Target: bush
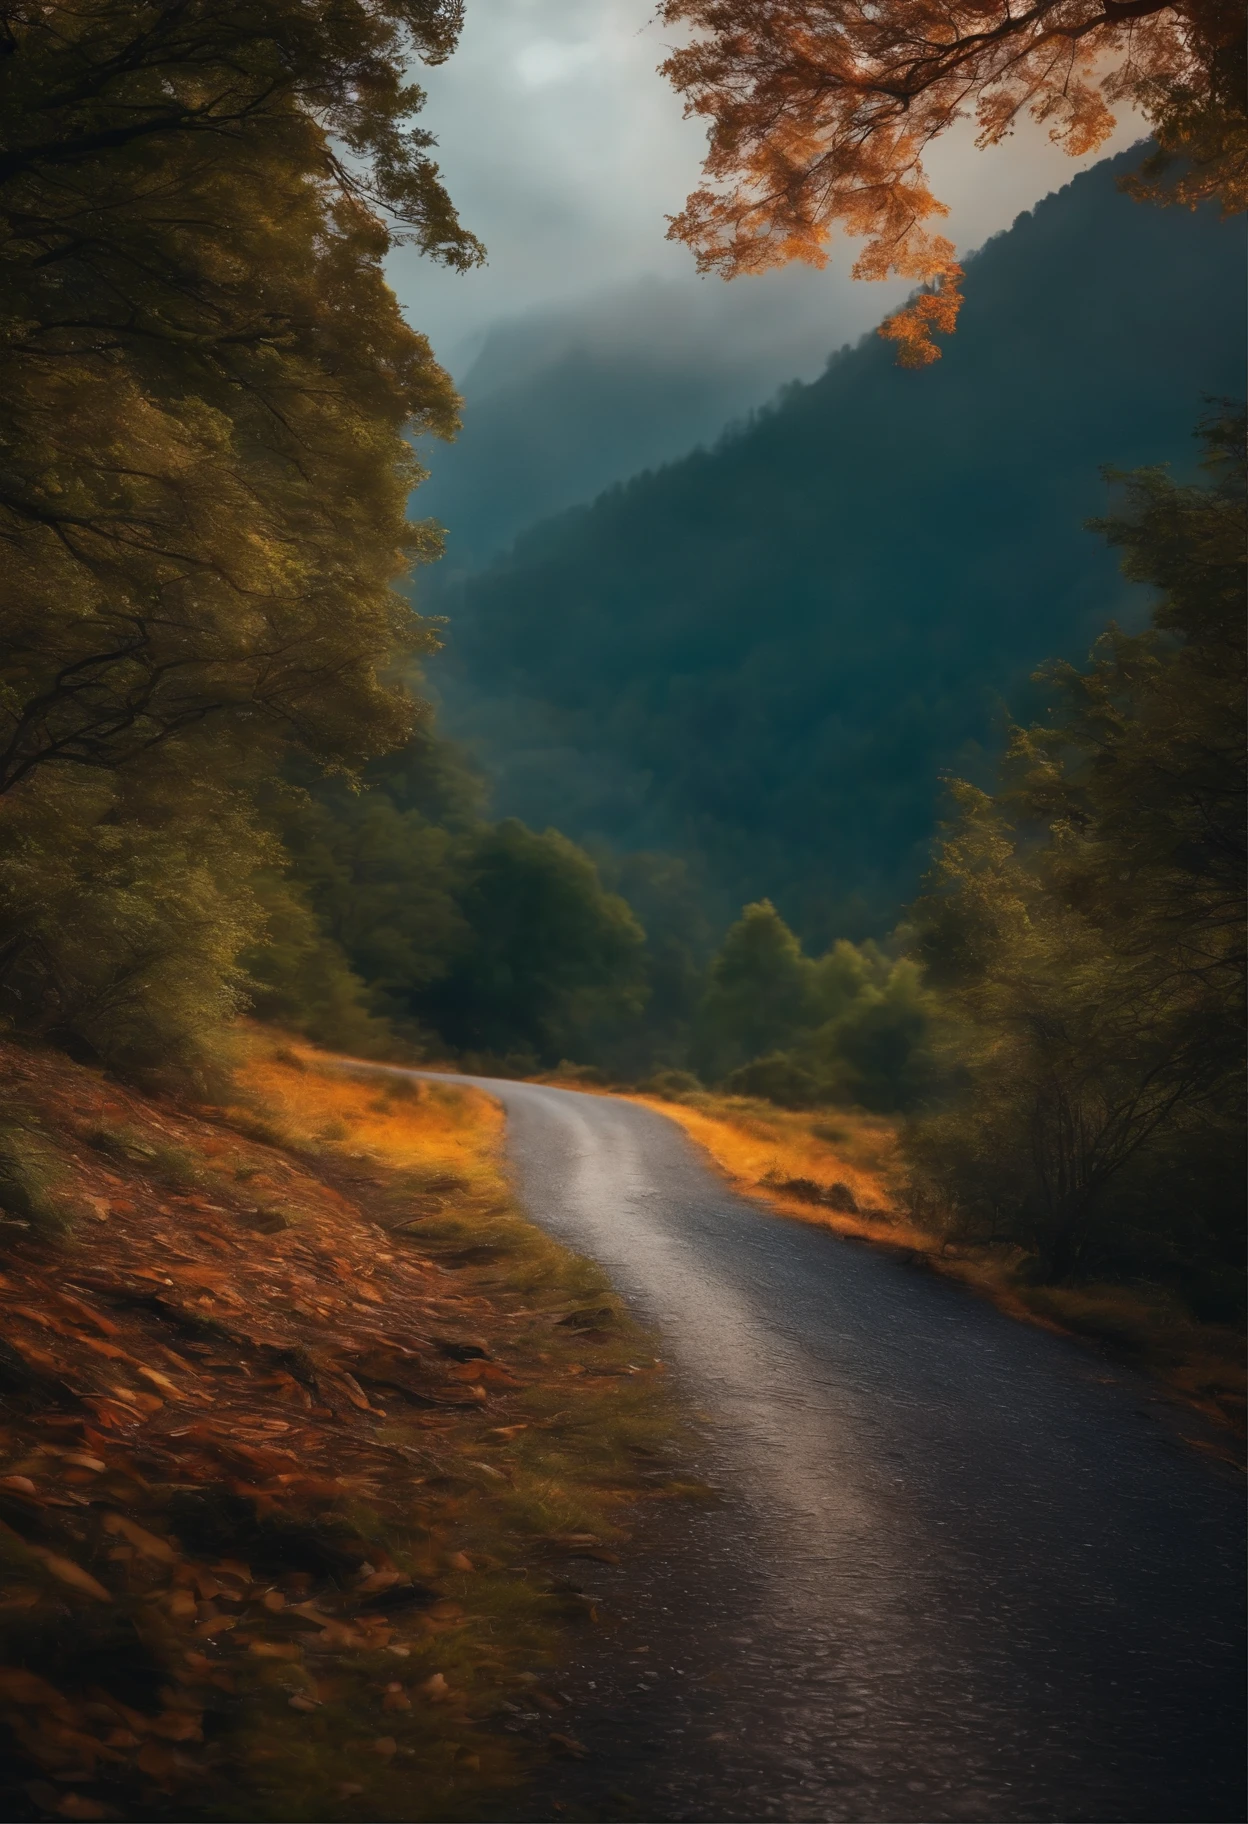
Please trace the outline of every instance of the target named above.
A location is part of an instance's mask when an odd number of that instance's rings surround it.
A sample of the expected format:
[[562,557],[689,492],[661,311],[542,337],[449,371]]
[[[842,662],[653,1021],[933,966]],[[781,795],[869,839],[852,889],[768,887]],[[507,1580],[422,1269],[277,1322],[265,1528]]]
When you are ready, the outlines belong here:
[[732,1072],[725,1081],[723,1087],[727,1093],[764,1099],[784,1108],[801,1109],[816,1106],[823,1098],[822,1088],[817,1078],[801,1064],[781,1052],[749,1063]]
[[672,1101],[683,1101],[703,1088],[699,1078],[690,1071],[676,1068],[658,1070],[638,1085],[641,1092]]

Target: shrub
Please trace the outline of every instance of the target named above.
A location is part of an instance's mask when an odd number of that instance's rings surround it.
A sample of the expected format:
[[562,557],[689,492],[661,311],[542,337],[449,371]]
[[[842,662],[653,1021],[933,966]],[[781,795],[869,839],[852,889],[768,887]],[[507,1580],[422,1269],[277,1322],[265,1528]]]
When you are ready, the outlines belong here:
[[817,1078],[799,1063],[780,1052],[749,1063],[732,1072],[722,1085],[729,1094],[757,1097],[786,1108],[799,1109],[815,1106],[823,1099],[821,1086]]

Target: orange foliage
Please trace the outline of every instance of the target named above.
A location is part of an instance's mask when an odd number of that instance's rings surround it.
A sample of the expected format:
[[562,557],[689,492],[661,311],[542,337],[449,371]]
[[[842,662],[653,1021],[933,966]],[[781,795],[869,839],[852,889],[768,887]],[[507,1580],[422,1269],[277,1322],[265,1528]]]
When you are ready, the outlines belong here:
[[[1242,9],[1226,0],[1037,0],[1016,8],[995,0],[666,0],[660,14],[667,24],[694,28],[694,41],[670,54],[662,68],[686,99],[686,111],[709,119],[708,186],[693,193],[669,233],[694,249],[700,270],[719,270],[726,278],[799,259],[822,267],[833,226],[867,239],[854,276],[917,278],[930,288],[880,330],[899,343],[901,363],[918,366],[940,357],[931,333],[953,329],[960,300],[953,245],[928,225],[949,211],[928,188],[921,160],[928,145],[968,112],[975,113],[981,147],[1000,142],[1024,112],[1050,125],[1051,137],[1076,156],[1102,145],[1116,124],[1109,103],[1127,101],[1151,120],[1161,149],[1135,190],[1192,205],[1214,195],[1229,209],[1244,208],[1248,176]],[[1164,166],[1180,153],[1187,162],[1177,182],[1168,182]]]

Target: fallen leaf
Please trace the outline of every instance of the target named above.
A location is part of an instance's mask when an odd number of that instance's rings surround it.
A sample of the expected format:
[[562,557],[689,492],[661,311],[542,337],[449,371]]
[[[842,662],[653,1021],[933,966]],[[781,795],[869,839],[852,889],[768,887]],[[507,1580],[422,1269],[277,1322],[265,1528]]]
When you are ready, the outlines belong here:
[[463,1572],[472,1572],[475,1568],[473,1562],[465,1553],[458,1551],[447,1555],[446,1562],[449,1568]]
[[236,1618],[228,1616],[219,1615],[208,1619],[198,1624],[194,1631],[196,1637],[205,1638],[233,1630],[237,1624]]
[[45,1706],[64,1706],[66,1701],[48,1681],[22,1668],[0,1667],[0,1699],[21,1704]]
[[114,1600],[110,1592],[81,1567],[72,1561],[39,1547],[31,1547],[32,1552],[37,1556],[53,1576],[67,1585],[104,1602],[110,1602]]
[[178,1555],[167,1541],[150,1533],[123,1515],[113,1512],[106,1515],[103,1522],[104,1530],[110,1534],[124,1536],[142,1555],[168,1563],[176,1563]]
[[70,1792],[62,1796],[57,1807],[59,1815],[69,1819],[82,1820],[98,1820],[118,1816],[113,1811],[84,1794]]
[[171,1748],[167,1748],[156,1742],[148,1741],[136,1757],[136,1764],[140,1770],[155,1779],[162,1781],[169,1779],[182,1765],[182,1758]]
[[201,1715],[183,1710],[168,1710],[146,1724],[149,1732],[166,1740],[178,1742],[202,1740]]
[[28,1477],[21,1475],[10,1475],[0,1478],[0,1487],[10,1489],[19,1493],[33,1496],[38,1494],[37,1485]]
[[397,1743],[395,1738],[387,1736],[375,1740],[372,1746],[374,1752],[385,1757],[393,1756],[397,1751]]
[[547,1739],[550,1746],[567,1757],[577,1759],[583,1759],[589,1756],[590,1750],[575,1738],[560,1733],[551,1733]]
[[443,1674],[439,1672],[434,1674],[419,1685],[420,1692],[432,1702],[442,1702],[447,1700],[451,1694],[450,1689]]
[[82,1300],[63,1290],[52,1295],[60,1306],[98,1329],[102,1334],[112,1336],[120,1333],[120,1327],[112,1320]]
[[134,1362],[133,1356],[123,1348],[115,1344],[96,1338],[83,1336],[79,1339],[83,1345],[94,1353],[106,1359]]

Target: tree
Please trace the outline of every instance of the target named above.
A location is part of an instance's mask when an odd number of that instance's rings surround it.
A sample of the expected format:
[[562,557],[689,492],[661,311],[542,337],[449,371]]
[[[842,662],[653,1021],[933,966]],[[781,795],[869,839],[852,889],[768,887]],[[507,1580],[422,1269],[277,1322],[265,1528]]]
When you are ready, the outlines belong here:
[[949,831],[926,895],[916,908],[917,950],[943,1003],[967,1093],[916,1130],[912,1144],[920,1175],[956,1226],[980,1239],[1012,1239],[1034,1253],[1044,1274],[1059,1280],[1109,1264],[1190,1265],[1204,1257],[1228,1271],[1242,1214],[1245,942],[1245,784],[1244,477],[1242,416],[1228,415],[1205,426],[1212,485],[1183,488],[1155,469],[1124,478],[1127,510],[1100,528],[1128,551],[1128,573],[1162,591],[1149,631],[1132,638],[1111,627],[1083,672],[1064,665],[1046,674],[1056,702],[1049,722],[1014,733],[997,796],[957,786],[960,819]]
[[787,1049],[801,1029],[815,1023],[814,968],[795,936],[768,899],[745,907],[712,962],[700,1019],[700,1049],[703,1068],[714,1077],[766,1054]]
[[[19,3],[0,22],[0,463],[0,848],[8,871],[0,905],[0,1009],[28,1029],[59,1034],[128,1069],[190,1058],[246,993],[240,957],[260,941],[267,899],[294,952],[298,908],[252,892],[251,876],[278,861],[251,801],[293,753],[310,766],[346,772],[409,736],[415,715],[402,663],[435,642],[392,585],[414,559],[437,553],[436,530],[406,520],[416,466],[408,433],[454,429],[454,390],[384,282],[383,261],[396,236],[457,267],[481,255],[456,219],[422,134],[406,124],[424,99],[404,74],[413,55],[435,63],[452,49],[460,18],[457,0],[95,0],[89,5]],[[351,994],[322,957],[329,999]]]
[[980,146],[1000,143],[1024,112],[1050,124],[1051,136],[1075,156],[1101,145],[1116,124],[1110,103],[1132,104],[1152,123],[1158,147],[1132,185],[1138,194],[1192,205],[1214,196],[1230,211],[1248,202],[1248,117],[1242,8],[1227,0],[1036,0],[1021,8],[963,0],[937,7],[924,0],[888,0],[867,7],[850,0],[662,0],[661,18],[698,34],[662,65],[692,113],[710,120],[706,176],[714,185],[693,193],[669,233],[694,248],[700,268],[732,276],[800,259],[821,267],[832,227],[868,237],[854,276],[880,279],[891,273],[923,281],[928,289],[881,328],[898,343],[902,365],[920,366],[940,357],[932,333],[953,330],[961,299],[953,244],[928,226],[948,211],[929,188],[921,162],[927,147],[969,111],[978,121]]
[[466,934],[442,977],[413,1000],[413,1011],[423,1014],[453,1048],[495,1054],[526,1053],[546,1065],[574,1055],[579,1036],[605,1018],[639,1011],[645,991],[642,957],[644,934],[624,900],[604,890],[590,857],[554,830],[538,835],[512,819],[482,828],[462,856],[463,879],[456,898]]
[[7,9],[0,46],[0,307],[4,420],[0,430],[0,529],[8,582],[0,638],[0,792],[47,763],[111,769],[208,720],[251,749],[266,738],[346,763],[401,739],[411,719],[405,693],[381,677],[401,648],[421,644],[422,631],[390,584],[412,558],[437,549],[431,529],[406,524],[406,499],[419,474],[404,433],[453,428],[455,397],[423,338],[406,327],[381,267],[396,232],[456,266],[471,263],[481,251],[457,222],[421,135],[403,124],[423,98],[401,75],[411,52],[436,61],[452,48],[459,15],[453,0],[148,4],[103,0],[91,7],[18,5]]

